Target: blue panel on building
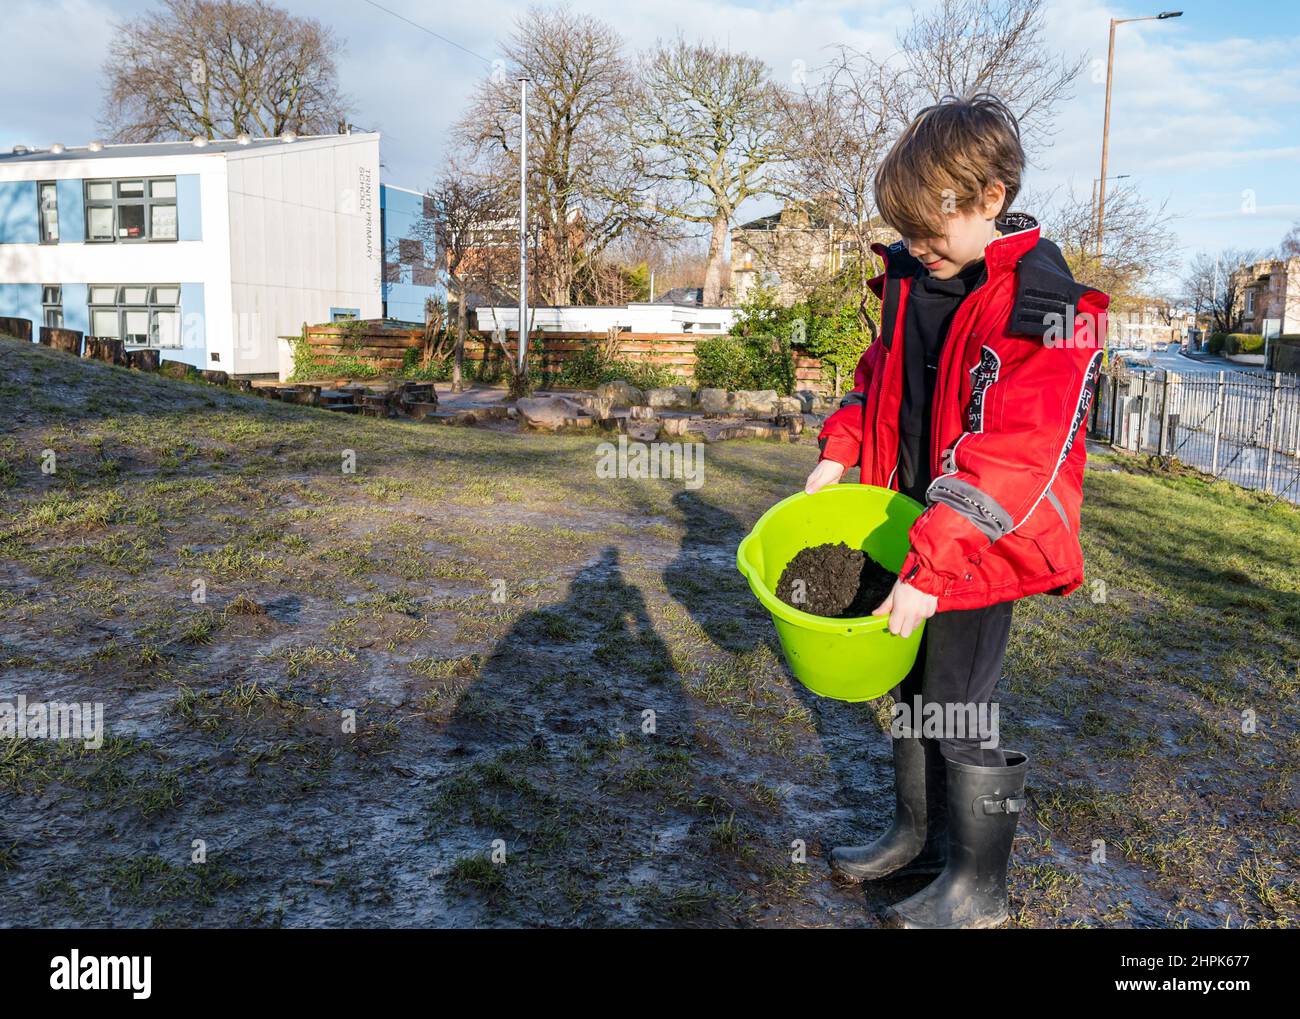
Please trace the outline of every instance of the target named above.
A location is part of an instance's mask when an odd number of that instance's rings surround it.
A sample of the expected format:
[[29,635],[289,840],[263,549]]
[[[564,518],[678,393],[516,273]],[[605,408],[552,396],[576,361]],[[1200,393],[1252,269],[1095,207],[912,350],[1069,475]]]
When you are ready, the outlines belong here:
[[43,322],[42,307],[42,287],[38,284],[10,284],[0,284],[0,317],[15,317],[27,319],[32,322],[32,337],[34,341],[38,336],[40,327]]
[[[78,243],[85,241],[85,219],[83,181],[78,179],[56,181],[59,234],[60,243]],[[69,328],[80,328],[75,325]]]
[[182,241],[202,240],[201,193],[199,174],[177,174],[176,180],[178,239]]
[[[382,248],[384,264],[384,278],[383,290],[386,317],[421,323],[425,321],[425,302],[428,298],[445,300],[445,289],[441,286],[418,285],[413,282],[413,270],[417,267],[428,272],[438,261],[438,255],[431,249],[434,238],[425,217],[425,195],[383,185],[380,190]],[[423,249],[423,258],[418,263],[403,259],[402,240],[419,242]],[[408,254],[414,254],[414,245],[408,245]]]
[[37,196],[37,185],[35,181],[0,182],[0,243],[39,243]]
[[78,330],[89,334],[88,285],[83,283],[66,284],[62,285],[62,299],[63,319],[65,328]]
[[181,283],[180,288],[180,308],[182,316],[182,349],[172,348],[161,350],[162,359],[182,361],[201,369],[215,367],[208,363],[206,344],[206,328],[204,287],[202,283]]

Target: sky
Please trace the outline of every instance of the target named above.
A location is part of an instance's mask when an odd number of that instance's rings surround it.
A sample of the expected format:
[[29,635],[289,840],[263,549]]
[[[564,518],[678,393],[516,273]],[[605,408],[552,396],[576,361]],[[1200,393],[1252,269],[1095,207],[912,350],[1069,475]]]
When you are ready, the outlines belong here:
[[[1156,272],[1170,289],[1197,250],[1274,249],[1300,213],[1300,12],[1293,0],[1243,0],[1209,3],[1182,3],[1183,17],[1117,26],[1108,174],[1127,174],[1149,202],[1172,213],[1177,246]],[[280,0],[280,6],[332,26],[345,44],[339,63],[340,86],[353,100],[356,126],[382,132],[383,177],[388,182],[421,190],[433,180],[446,150],[447,130],[463,109],[475,83],[489,72],[525,3],[502,0],[450,3],[439,0]],[[114,25],[156,5],[139,0],[5,0],[7,68],[0,90],[0,151],[15,145],[83,144],[99,135],[102,71]],[[778,80],[824,62],[831,46],[845,44],[883,56],[910,19],[910,3],[860,0],[722,2],[718,0],[574,0],[570,6],[616,26],[632,53],[681,33],[761,57]],[[1047,11],[1048,44],[1068,56],[1086,55],[1091,63],[1061,106],[1051,147],[1036,158],[1023,184],[1029,194],[1069,188],[1086,195],[1099,172],[1109,18],[1150,15],[1169,8],[1052,0]],[[758,200],[741,211],[745,217],[771,211]],[[379,6],[446,37],[445,41],[414,27]],[[914,0],[923,9],[934,0]]]

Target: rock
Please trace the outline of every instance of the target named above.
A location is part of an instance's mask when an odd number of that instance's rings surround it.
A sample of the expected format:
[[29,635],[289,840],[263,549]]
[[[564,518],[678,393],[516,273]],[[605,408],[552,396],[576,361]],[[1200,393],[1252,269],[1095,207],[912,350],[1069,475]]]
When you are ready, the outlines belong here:
[[662,435],[668,436],[679,437],[698,430],[699,418],[686,416],[671,416],[662,419],[660,431]]
[[800,399],[796,397],[778,397],[776,412],[777,416],[791,417],[800,416],[803,412],[803,405]]
[[603,394],[599,388],[593,393],[576,393],[565,397],[580,406],[595,419],[605,419],[609,414],[613,405],[613,397],[607,392]]
[[515,407],[530,427],[552,430],[560,428],[571,421],[580,419],[586,416],[583,408],[574,402],[564,397],[550,396],[552,397],[524,397],[516,401]]
[[608,406],[615,408],[624,408],[643,403],[646,397],[643,391],[623,380],[615,380],[598,385],[594,393],[598,398],[610,400]]
[[165,359],[160,362],[159,371],[163,376],[174,379],[186,379],[192,367],[188,363]]
[[794,430],[791,426],[756,422],[750,422],[725,426],[718,430],[713,437],[713,441],[723,441],[731,439],[755,438],[789,440],[794,437]]
[[701,388],[698,392],[697,397],[700,409],[704,414],[719,415],[727,413],[729,404],[729,394],[725,389],[717,388]]
[[693,405],[693,393],[689,386],[676,386],[670,388],[645,390],[645,404],[652,408],[690,410]]
[[728,410],[732,413],[748,416],[771,416],[777,413],[778,394],[773,390],[752,391],[748,390],[738,390],[730,394]]
[[228,373],[218,370],[203,370],[199,373],[203,379],[210,384],[215,385],[224,386],[228,383],[229,379]]

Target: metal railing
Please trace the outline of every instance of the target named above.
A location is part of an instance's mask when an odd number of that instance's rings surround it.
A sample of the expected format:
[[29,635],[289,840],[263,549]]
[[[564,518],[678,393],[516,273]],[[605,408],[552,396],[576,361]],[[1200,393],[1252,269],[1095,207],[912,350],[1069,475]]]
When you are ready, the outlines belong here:
[[1091,436],[1118,447],[1159,459],[1172,458],[1211,475],[1300,504],[1300,376],[1233,371],[1182,374],[1158,368],[1141,368],[1118,363],[1100,377],[1093,408]]

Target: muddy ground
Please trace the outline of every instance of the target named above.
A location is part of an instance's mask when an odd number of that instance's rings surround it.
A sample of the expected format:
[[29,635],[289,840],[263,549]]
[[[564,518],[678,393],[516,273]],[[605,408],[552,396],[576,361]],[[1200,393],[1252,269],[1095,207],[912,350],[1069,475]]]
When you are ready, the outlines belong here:
[[[829,878],[828,849],[884,830],[892,813],[886,700],[858,706],[817,699],[790,679],[768,618],[734,568],[735,545],[767,506],[797,489],[816,457],[815,443],[729,442],[706,447],[704,485],[596,476],[597,435],[553,436],[350,418],[140,375],[0,340],[0,701],[100,701],[109,737],[98,751],[49,740],[0,741],[0,925],[877,926],[884,906],[919,889],[921,878],[864,892]],[[1091,588],[1066,600],[1036,597],[1018,604],[1000,702],[1004,745],[1029,753],[1029,809],[1020,826],[1010,873],[1013,926],[1293,926],[1298,918],[1296,798],[1300,527],[1294,509],[1188,475],[1150,475],[1139,463],[1094,456],[1083,527]]]

